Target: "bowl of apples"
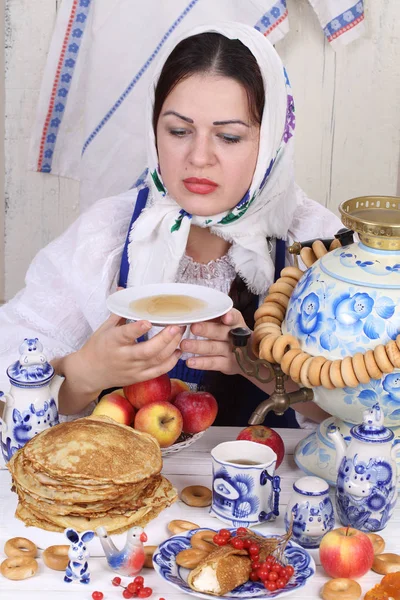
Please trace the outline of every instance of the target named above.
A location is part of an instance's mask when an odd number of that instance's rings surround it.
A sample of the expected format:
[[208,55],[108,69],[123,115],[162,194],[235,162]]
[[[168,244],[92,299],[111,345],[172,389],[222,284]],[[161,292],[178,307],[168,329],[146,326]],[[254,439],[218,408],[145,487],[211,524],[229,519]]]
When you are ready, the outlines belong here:
[[215,420],[218,408],[215,398],[207,392],[199,392],[191,390],[186,382],[176,379],[172,379],[166,374],[150,380],[132,384],[114,391],[101,398],[92,414],[108,416],[121,423],[132,426],[138,430],[153,435],[159,443],[163,457],[176,453],[188,447],[202,437]]

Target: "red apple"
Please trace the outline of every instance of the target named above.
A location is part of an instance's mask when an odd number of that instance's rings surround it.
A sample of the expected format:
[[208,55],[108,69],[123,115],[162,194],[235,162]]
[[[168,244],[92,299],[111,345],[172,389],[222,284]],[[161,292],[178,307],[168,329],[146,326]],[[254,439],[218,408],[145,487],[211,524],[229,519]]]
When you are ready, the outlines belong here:
[[122,389],[118,389],[102,397],[101,399],[94,409],[92,414],[98,416],[107,416],[122,424],[129,425],[133,422],[135,415],[135,411],[131,404],[125,397]]
[[174,404],[182,413],[183,421],[183,432],[188,433],[197,433],[206,429],[211,426],[217,416],[218,406],[216,399],[210,393],[204,392],[194,392],[189,391],[179,393],[176,398]]
[[268,446],[276,453],[277,457],[276,468],[278,468],[282,462],[285,452],[284,442],[279,434],[271,428],[261,425],[257,425],[253,426],[249,426],[242,430],[237,437],[238,440],[247,440],[256,442]]
[[134,423],[134,428],[140,431],[148,433],[152,435],[156,438],[162,448],[167,447],[173,444],[179,436],[182,431],[183,418],[180,412],[171,402],[162,401],[148,403],[137,412]]
[[367,573],[372,566],[374,558],[374,550],[370,539],[366,534],[356,529],[349,527],[341,527],[326,533],[322,539],[319,550],[321,564],[328,575],[333,578],[344,578],[357,579]]
[[190,391],[190,388],[188,384],[180,379],[173,378],[169,381],[171,381],[171,394],[169,399],[172,403],[173,402],[177,395],[182,392],[186,391]]
[[135,408],[138,409],[142,408],[147,403],[159,401],[168,401],[171,393],[171,384],[168,374],[164,374],[156,378],[149,380],[132,384],[123,388],[124,393],[126,397]]

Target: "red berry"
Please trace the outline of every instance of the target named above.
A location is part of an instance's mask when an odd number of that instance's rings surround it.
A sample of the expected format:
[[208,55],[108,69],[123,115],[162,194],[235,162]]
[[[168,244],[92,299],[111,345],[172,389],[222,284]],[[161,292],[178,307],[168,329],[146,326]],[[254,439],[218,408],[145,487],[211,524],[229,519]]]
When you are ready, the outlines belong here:
[[252,555],[259,554],[260,548],[261,547],[257,544],[252,543],[249,547],[248,550],[250,555]]
[[270,581],[277,581],[278,577],[279,578],[278,574],[274,571],[270,571],[267,576],[267,579]]
[[136,576],[133,581],[135,583],[139,585],[143,586],[144,582],[144,578],[141,576]]
[[152,588],[148,587],[144,587],[139,590],[138,595],[139,598],[146,598],[150,596],[153,592]]
[[260,562],[260,558],[258,553],[257,555],[251,555],[251,557],[250,558],[252,563],[257,563],[261,564]]
[[290,579],[293,575],[295,571],[294,570],[293,566],[289,565],[285,567],[285,570],[287,578]]
[[236,537],[232,539],[231,540],[231,545],[236,549],[243,549],[244,545],[244,540],[240,539],[240,537]]
[[231,537],[231,533],[226,529],[221,529],[218,533],[220,536],[229,539]]
[[243,547],[246,549],[250,548],[250,547],[252,544],[251,540],[249,539],[245,539],[243,542]]
[[276,583],[273,581],[265,581],[264,583],[264,587],[269,591],[275,591],[277,588]]
[[103,600],[104,595],[103,594],[102,592],[98,591],[94,591],[92,594],[92,596],[93,600]]
[[277,573],[278,575],[280,574],[282,570],[282,566],[277,563],[271,566],[271,571],[273,571]]
[[264,580],[268,579],[269,571],[266,567],[265,569],[265,565],[262,565],[257,571],[257,573],[259,577],[262,581],[266,581]]
[[119,577],[114,577],[112,581],[112,585],[117,586],[119,586],[121,583],[121,578]]
[[133,598],[133,595],[127,588],[123,590],[122,595],[125,599],[128,599]]
[[135,582],[132,582],[128,584],[126,589],[132,594],[134,595],[137,594],[140,588]]
[[229,541],[225,538],[217,534],[213,537],[213,539],[214,543],[219,546],[223,546],[227,544],[228,542]]
[[236,532],[237,536],[241,537],[242,536],[247,535],[247,529],[243,527],[239,527]]
[[287,579],[279,578],[276,582],[277,589],[283,589],[286,585],[287,581],[285,580]]
[[262,566],[263,565],[259,562],[253,561],[255,562],[252,562],[251,566],[252,570],[258,571]]
[[256,571],[252,571],[250,574],[249,579],[252,581],[258,581],[259,579],[259,577]]

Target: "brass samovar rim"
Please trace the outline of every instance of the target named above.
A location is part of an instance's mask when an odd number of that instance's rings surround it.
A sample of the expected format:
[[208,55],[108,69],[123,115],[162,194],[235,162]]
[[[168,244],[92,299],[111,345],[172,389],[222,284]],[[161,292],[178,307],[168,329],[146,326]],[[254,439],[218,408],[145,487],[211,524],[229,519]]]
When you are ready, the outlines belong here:
[[[392,196],[362,196],[343,201],[339,206],[342,221],[346,227],[358,233],[362,242],[369,247],[385,250],[400,250],[400,197]],[[392,223],[390,217],[388,220],[388,210],[394,215],[395,221]],[[387,218],[382,218],[384,213]]]

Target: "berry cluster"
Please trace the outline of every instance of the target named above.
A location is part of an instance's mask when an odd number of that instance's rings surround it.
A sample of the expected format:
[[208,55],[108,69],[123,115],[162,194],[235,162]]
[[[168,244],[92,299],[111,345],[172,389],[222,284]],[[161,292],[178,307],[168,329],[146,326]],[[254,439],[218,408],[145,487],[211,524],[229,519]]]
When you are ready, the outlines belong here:
[[153,592],[152,588],[148,587],[144,587],[144,578],[141,576],[136,576],[132,582],[125,587],[121,585],[121,577],[114,577],[111,583],[115,586],[119,586],[124,588],[122,594],[123,598],[127,599],[134,598],[147,598],[151,596]]
[[260,581],[268,591],[274,591],[279,589],[283,589],[294,574],[294,568],[290,565],[285,566],[279,563],[273,555],[268,555],[264,561],[260,561],[260,545],[256,542],[250,539],[242,539],[249,534],[247,528],[239,527],[236,532],[236,536],[232,536],[230,532],[226,529],[221,529],[213,538],[214,543],[219,546],[230,544],[236,549],[243,550],[247,550],[251,560],[251,567],[250,580],[255,582]]

